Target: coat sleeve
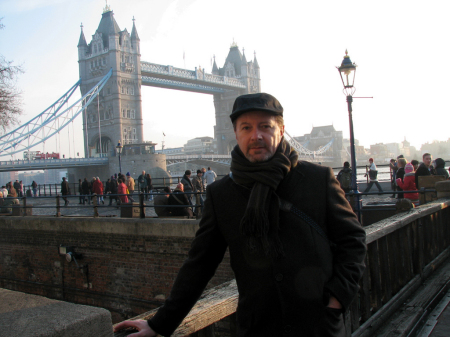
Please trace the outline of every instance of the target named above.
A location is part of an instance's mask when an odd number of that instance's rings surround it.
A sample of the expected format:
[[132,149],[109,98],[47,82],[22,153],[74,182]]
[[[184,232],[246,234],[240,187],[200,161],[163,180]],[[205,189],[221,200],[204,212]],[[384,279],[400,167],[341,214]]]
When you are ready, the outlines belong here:
[[158,311],[155,316],[148,321],[149,325],[158,333],[165,336],[169,336],[178,327],[197,301],[210,280],[213,276],[224,255],[227,248],[227,244],[217,226],[213,206],[213,197],[210,188],[208,188],[202,219],[200,223],[200,227],[192,243],[188,256],[180,270],[177,276],[170,294],[164,304]]
[[365,242],[366,234],[345,197],[345,195],[334,176],[330,167],[328,174],[327,183],[326,218],[328,235],[333,247],[333,272],[332,276],[325,286],[325,292],[337,298],[345,310],[349,307],[359,288],[359,281],[365,269],[365,265],[364,261],[366,253],[366,246]]

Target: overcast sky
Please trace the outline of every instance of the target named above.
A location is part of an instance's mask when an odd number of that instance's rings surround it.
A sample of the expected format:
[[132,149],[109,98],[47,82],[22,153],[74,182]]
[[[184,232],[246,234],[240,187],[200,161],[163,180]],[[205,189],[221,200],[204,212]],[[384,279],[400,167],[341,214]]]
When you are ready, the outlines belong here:
[[[133,15],[141,43],[141,60],[193,70],[199,66],[211,73],[213,54],[219,67],[223,67],[230,46],[234,40],[250,61],[255,53],[261,69],[262,92],[269,92],[279,99],[285,110],[286,130],[294,137],[310,132],[313,126],[333,125],[348,138],[349,130],[347,107],[337,69],[347,48],[351,59],[357,65],[355,97],[373,96],[373,99],[355,99],[353,105],[355,138],[368,149],[370,144],[400,142],[406,139],[418,148],[424,143],[449,138],[449,103],[450,47],[448,41],[450,21],[448,17],[450,1],[320,1],[170,0],[108,0],[120,29],[131,32]],[[0,33],[0,53],[17,64],[22,64],[25,71],[17,83],[23,92],[24,112],[21,121],[26,122],[49,106],[79,79],[77,49],[81,22],[88,44],[98,27],[105,4],[104,0],[0,0],[0,16],[5,27]],[[200,136],[214,136],[213,127],[215,123],[213,99],[210,95],[147,87],[143,86],[144,140],[158,143],[159,150],[165,132],[166,147],[181,147],[187,140]],[[75,125],[75,143],[71,133],[63,132],[61,138],[61,152],[71,156],[75,151],[82,153],[81,135],[81,115]],[[59,150],[55,140],[46,144],[46,151]],[[70,138],[71,154],[67,147]]]

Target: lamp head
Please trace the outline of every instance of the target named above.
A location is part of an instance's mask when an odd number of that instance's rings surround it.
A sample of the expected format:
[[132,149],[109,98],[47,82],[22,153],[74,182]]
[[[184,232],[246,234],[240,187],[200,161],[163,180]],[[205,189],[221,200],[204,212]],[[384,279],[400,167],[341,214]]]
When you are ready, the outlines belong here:
[[345,54],[340,67],[337,67],[344,87],[344,93],[348,96],[352,95],[355,91],[354,83],[357,65],[351,61],[347,51],[346,49]]

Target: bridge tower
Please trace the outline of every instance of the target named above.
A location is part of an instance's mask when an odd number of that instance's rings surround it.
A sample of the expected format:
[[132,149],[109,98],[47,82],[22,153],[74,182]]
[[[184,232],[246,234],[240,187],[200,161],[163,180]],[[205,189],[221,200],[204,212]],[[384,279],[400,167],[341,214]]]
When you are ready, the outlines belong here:
[[213,65],[212,74],[238,79],[245,84],[246,88],[238,91],[232,90],[219,94],[214,94],[214,99],[216,123],[214,130],[214,136],[216,144],[216,150],[218,154],[229,154],[237,143],[235,137],[234,131],[229,117],[235,100],[239,95],[261,92],[260,68],[257,61],[255,53],[254,59],[248,62],[245,55],[245,50],[241,53],[236,43],[233,42],[230,48],[229,53],[222,68],[218,69],[215,59]]
[[112,67],[113,73],[107,84],[103,88],[95,102],[91,103],[83,117],[83,126],[85,149],[85,157],[108,156],[112,154],[118,141],[122,140],[122,144],[143,143],[143,129],[141,95],[141,80],[140,41],[133,18],[133,25],[131,34],[125,29],[121,31],[109,6],[106,6],[104,10],[98,27],[89,45],[86,41],[82,25],[78,46],[78,52],[79,72],[81,80],[81,94],[86,94]]

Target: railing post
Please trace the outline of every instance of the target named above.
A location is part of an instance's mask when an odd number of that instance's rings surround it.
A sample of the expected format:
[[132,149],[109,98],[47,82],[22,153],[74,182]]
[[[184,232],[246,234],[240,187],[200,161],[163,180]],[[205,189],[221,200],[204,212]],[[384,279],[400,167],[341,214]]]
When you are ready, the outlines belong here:
[[144,201],[144,194],[141,192],[140,191],[139,198],[139,204],[140,214],[140,218],[145,218],[145,214]]
[[94,207],[93,206],[94,212],[94,217],[99,217],[98,208],[98,202],[97,195],[95,192],[92,196],[93,205]]
[[23,211],[22,216],[25,216],[26,214],[26,209],[27,203],[26,199],[28,198],[24,197],[23,198]]
[[60,217],[61,216],[60,209],[60,197],[58,194],[56,197],[56,217]]
[[52,196],[52,193],[51,184],[49,184],[49,195]]

